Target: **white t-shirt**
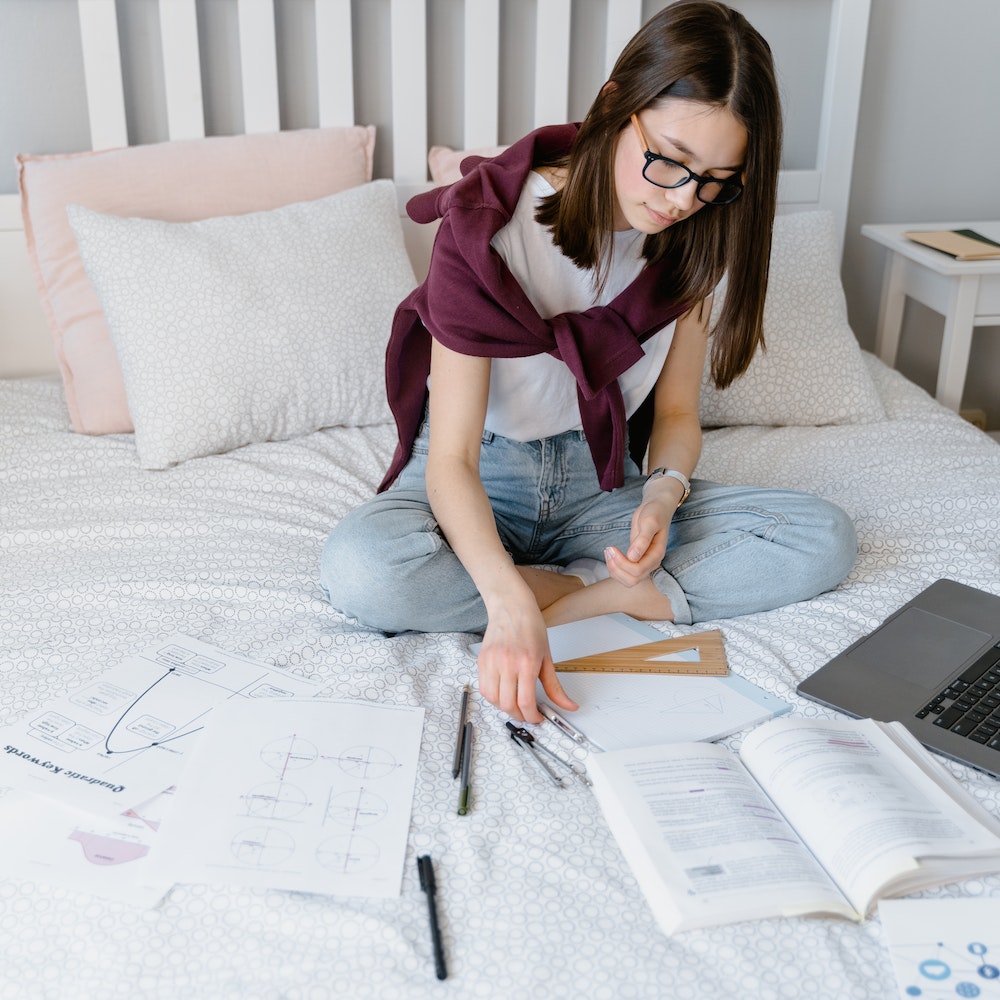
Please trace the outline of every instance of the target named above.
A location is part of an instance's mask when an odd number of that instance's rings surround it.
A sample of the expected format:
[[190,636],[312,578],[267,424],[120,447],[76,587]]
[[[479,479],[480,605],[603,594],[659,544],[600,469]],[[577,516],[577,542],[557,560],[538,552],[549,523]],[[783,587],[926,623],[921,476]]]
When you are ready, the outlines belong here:
[[[511,221],[490,241],[543,319],[565,312],[578,312],[613,301],[638,275],[644,264],[641,254],[644,235],[635,230],[614,233],[613,260],[605,287],[598,297],[591,272],[578,267],[555,246],[549,230],[534,220],[538,200],[554,191],[550,183],[535,171],[528,177]],[[491,377],[485,428],[492,432],[517,441],[534,440],[581,428],[576,381],[566,364],[546,354],[514,359],[493,358],[491,365]],[[641,344],[645,356],[619,377],[627,415],[631,416],[651,391],[662,369],[675,330],[672,322]]]

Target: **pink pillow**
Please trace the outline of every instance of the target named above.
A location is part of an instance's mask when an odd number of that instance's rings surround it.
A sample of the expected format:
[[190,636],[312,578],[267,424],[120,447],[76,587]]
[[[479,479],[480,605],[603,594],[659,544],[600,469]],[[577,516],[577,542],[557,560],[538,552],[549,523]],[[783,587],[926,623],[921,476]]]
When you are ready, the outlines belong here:
[[449,184],[459,180],[462,176],[460,166],[463,160],[469,156],[494,157],[505,150],[508,146],[495,146],[461,150],[457,150],[444,146],[431,146],[428,155],[428,162],[431,178],[434,184],[441,185]]
[[295,202],[315,200],[372,180],[375,126],[350,126],[168,142],[65,155],[18,155],[21,202],[27,245],[44,311],[54,339],[73,430],[94,435],[133,431],[120,367],[98,299],[87,277],[65,211],[70,203],[108,214],[182,222],[268,210]]

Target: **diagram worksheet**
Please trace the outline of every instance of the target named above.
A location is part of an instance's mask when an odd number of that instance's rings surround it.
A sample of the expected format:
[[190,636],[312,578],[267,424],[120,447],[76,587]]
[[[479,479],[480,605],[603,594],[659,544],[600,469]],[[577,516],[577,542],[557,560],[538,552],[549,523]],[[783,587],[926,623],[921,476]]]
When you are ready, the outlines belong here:
[[318,683],[235,655],[186,636],[173,636],[121,661],[97,678],[0,731],[0,781],[111,817],[147,801],[175,785],[186,754],[195,745],[213,709],[228,700],[274,699],[312,696],[321,688]]
[[0,874],[6,877],[37,880],[139,907],[154,907],[170,888],[170,884],[148,875],[149,857],[163,815],[169,806],[172,793],[168,791],[117,817],[109,817],[79,810],[52,799],[11,788],[1,788],[0,793]]
[[[717,740],[790,710],[791,705],[734,674],[722,677],[668,675],[653,673],[596,673],[559,672],[559,661],[635,646],[637,642],[662,640],[664,636],[649,625],[618,613],[549,628],[547,635],[561,685],[580,707],[565,717],[597,748],[608,751],[671,742]],[[695,662],[700,658],[696,648],[665,655],[656,659]]]
[[1000,897],[955,897],[955,898],[883,900],[879,905],[879,913],[891,955],[901,1000],[918,997],[928,1000],[952,1000],[956,998],[978,998],[982,1000],[1000,1000]]
[[399,895],[424,713],[424,708],[310,698],[285,701],[232,701],[217,712],[183,773],[172,807],[161,828],[152,864],[170,881],[236,884],[342,895],[391,897]]

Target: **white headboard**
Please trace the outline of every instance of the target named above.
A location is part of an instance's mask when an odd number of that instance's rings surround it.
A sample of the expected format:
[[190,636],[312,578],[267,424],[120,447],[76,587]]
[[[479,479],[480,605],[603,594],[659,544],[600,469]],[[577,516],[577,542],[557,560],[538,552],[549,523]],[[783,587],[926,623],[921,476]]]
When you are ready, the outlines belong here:
[[[401,208],[415,191],[427,187],[427,151],[436,139],[430,126],[441,117],[437,89],[427,85],[442,60],[458,68],[452,89],[461,91],[461,136],[448,142],[463,149],[494,145],[518,137],[502,135],[502,117],[514,90],[530,107],[531,126],[569,120],[571,80],[580,75],[579,60],[594,62],[594,44],[580,44],[581,25],[598,38],[604,77],[621,48],[651,12],[666,3],[644,4],[642,0],[604,0],[604,24],[594,23],[594,5],[580,0],[546,0],[522,7],[515,38],[502,30],[501,0],[463,0],[460,32],[442,24],[435,0],[380,0],[362,8],[348,0],[317,0],[299,7],[312,11],[312,51],[301,56],[314,61],[316,126],[364,123],[368,95],[358,86],[389,89],[389,121],[378,124],[376,149],[386,159],[380,174],[396,181]],[[782,172],[779,195],[783,211],[824,207],[835,214],[842,243],[846,219],[870,0],[830,0],[830,20],[815,167]],[[27,260],[17,195],[0,195],[0,376],[20,376],[56,370]],[[92,148],[101,149],[130,143],[118,0],[77,0]],[[206,96],[203,92],[204,29],[195,0],[158,0],[158,24],[167,138],[197,138],[206,134]],[[276,0],[236,0],[239,85],[244,132],[274,131],[282,127],[279,63],[282,43],[276,28]],[[421,274],[432,233],[405,222],[408,245]],[[816,5],[814,0],[785,0],[789,17]],[[512,51],[522,65],[522,73],[509,72]],[[372,23],[359,24],[359,9]]]

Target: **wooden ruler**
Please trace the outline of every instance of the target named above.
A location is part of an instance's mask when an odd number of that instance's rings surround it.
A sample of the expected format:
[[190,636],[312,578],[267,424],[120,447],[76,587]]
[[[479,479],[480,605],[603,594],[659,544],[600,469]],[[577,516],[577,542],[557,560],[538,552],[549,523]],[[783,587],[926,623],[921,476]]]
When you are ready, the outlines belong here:
[[[571,672],[655,673],[679,675],[724,676],[729,673],[721,630],[711,630],[685,636],[649,642],[638,645],[554,663],[557,672]],[[657,659],[665,655],[685,651],[697,648],[700,657],[698,661]]]

